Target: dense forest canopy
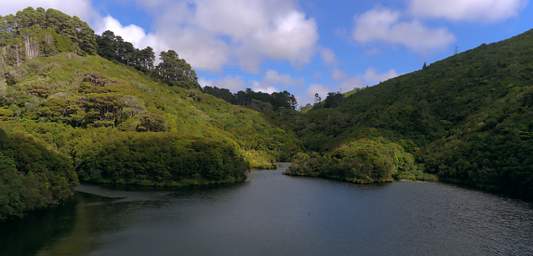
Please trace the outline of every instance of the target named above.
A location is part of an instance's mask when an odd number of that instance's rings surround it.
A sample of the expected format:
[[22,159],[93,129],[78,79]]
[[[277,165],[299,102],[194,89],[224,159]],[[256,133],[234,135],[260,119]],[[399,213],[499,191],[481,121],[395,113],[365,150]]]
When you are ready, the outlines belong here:
[[[322,152],[327,160],[329,154],[355,140],[365,138],[379,138],[399,144],[408,152],[416,156],[417,164],[427,172],[438,175],[440,179],[492,191],[501,192],[528,199],[533,198],[533,110],[531,102],[533,88],[533,30],[501,42],[480,47],[425,66],[422,70],[407,74],[372,87],[348,93],[343,97],[332,94],[296,119],[292,128],[308,150]],[[309,168],[310,175],[315,175],[313,169]],[[310,157],[311,162],[317,157]],[[298,174],[303,172],[299,167]]]
[[4,51],[5,62],[10,65],[19,65],[25,59],[40,56],[47,56],[55,54],[59,52],[70,51],[83,55],[96,53],[97,48],[96,37],[93,30],[83,21],[76,17],[72,17],[54,9],[32,8],[27,8],[14,15],[0,16],[0,47],[3,47]]
[[292,110],[296,110],[298,104],[295,96],[287,91],[275,92],[271,93],[259,92],[254,91],[249,88],[243,91],[239,91],[236,93],[232,93],[229,89],[207,86],[202,89],[207,93],[224,100],[229,103],[236,105],[247,106],[262,112],[266,110],[277,111],[281,109]]
[[47,147],[46,144],[26,134],[15,132],[6,133],[6,131],[0,129],[0,221],[10,216],[21,216],[26,211],[57,204],[73,195],[73,189],[78,181],[76,174],[73,170],[72,163],[68,158],[53,150]]

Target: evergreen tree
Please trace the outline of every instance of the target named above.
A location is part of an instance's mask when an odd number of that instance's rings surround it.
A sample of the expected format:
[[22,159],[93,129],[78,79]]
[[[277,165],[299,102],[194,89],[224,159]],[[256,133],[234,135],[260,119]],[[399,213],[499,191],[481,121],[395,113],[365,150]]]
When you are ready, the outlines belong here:
[[178,86],[189,88],[199,88],[199,85],[197,81],[197,77],[195,72],[189,64],[184,60],[179,58],[178,54],[172,50],[171,50],[161,52],[160,57],[161,63],[159,63],[155,69],[155,73],[156,77],[160,79],[169,85]]

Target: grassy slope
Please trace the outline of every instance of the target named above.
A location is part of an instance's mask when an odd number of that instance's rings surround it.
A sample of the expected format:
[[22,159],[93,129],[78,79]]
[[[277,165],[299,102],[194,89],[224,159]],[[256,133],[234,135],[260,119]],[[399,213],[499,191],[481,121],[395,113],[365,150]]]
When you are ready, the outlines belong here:
[[327,151],[361,137],[382,137],[398,142],[411,152],[419,154],[418,160],[426,165],[426,171],[435,173],[446,179],[489,190],[504,191],[520,197],[533,197],[533,175],[533,103],[533,30],[505,41],[480,47],[435,63],[423,70],[399,77],[349,95],[339,107],[332,109],[316,108],[306,113],[306,121],[296,130],[308,148],[321,151]]
[[[78,104],[83,97],[114,97],[136,111],[154,113],[164,117],[170,132],[180,135],[217,138],[235,144],[238,149],[254,167],[267,167],[286,150],[296,144],[293,136],[281,129],[272,125],[258,112],[228,104],[221,100],[197,91],[163,85],[130,68],[113,63],[97,56],[80,57],[74,54],[65,53],[54,56],[37,58],[26,63],[14,72],[17,82],[14,86],[3,85],[2,92],[13,103],[2,109],[4,119],[17,120],[10,125],[21,125],[20,119],[50,122],[50,118],[43,118],[43,113],[64,111],[66,107]],[[103,91],[93,90],[80,90],[84,74],[94,74],[110,82]],[[45,138],[58,140],[67,135],[48,136],[44,127],[58,127],[51,124],[39,124],[40,129],[30,128],[31,132]],[[115,127],[121,130],[134,130],[135,118],[130,118]],[[44,90],[45,97],[34,92]],[[49,141],[56,145],[64,143],[60,141]],[[63,130],[78,130],[66,126]],[[35,127],[33,123],[25,127]]]

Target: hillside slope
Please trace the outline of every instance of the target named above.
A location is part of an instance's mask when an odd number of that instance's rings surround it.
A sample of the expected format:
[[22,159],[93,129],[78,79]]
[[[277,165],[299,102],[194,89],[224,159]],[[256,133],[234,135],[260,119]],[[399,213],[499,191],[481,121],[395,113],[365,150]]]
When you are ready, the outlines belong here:
[[415,155],[420,166],[427,172],[437,174],[443,179],[493,191],[504,192],[523,198],[533,199],[533,30],[502,42],[482,46],[435,63],[422,70],[387,81],[376,86],[348,94],[337,107],[327,108],[322,104],[307,112],[295,129],[308,149],[325,152],[362,138],[375,138],[396,142]]
[[[52,9],[28,8],[15,14],[0,18],[0,136],[0,154],[0,220],[9,216],[20,215],[29,210],[59,203],[73,194],[73,188],[79,179],[86,182],[163,187],[174,187],[243,182],[249,168],[272,168],[274,162],[288,159],[299,147],[294,135],[274,125],[261,114],[250,109],[229,104],[199,90],[194,71],[173,51],[164,52],[165,58],[157,67],[151,63],[134,66],[140,61],[153,61],[155,57],[151,50],[138,50],[114,37],[122,45],[116,46],[112,40],[113,62],[98,55],[101,46],[94,33],[85,22]],[[21,137],[28,142],[28,146],[14,145]],[[127,57],[124,63],[114,58]],[[27,186],[35,186],[36,190],[27,190]],[[130,51],[116,53],[117,49]]]
[[[177,87],[171,87],[157,83],[137,71],[109,61],[97,56],[80,56],[69,53],[64,53],[53,56],[36,58],[14,69],[9,73],[12,80],[11,85],[3,84],[1,88],[2,92],[2,118],[10,123],[24,123],[17,120],[25,120],[38,126],[48,123],[62,123],[67,129],[112,130],[119,132],[164,132],[195,137],[210,137],[222,139],[232,143],[255,165],[268,165],[295,144],[291,136],[281,129],[271,125],[257,112],[244,108],[231,105],[197,90],[188,90]],[[60,142],[48,141],[59,146]]]

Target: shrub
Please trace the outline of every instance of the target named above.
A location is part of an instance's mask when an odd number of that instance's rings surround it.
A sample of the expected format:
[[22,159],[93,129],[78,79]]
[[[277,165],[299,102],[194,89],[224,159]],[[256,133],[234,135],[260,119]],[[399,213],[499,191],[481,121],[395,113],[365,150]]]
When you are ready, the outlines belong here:
[[0,220],[4,219],[10,216],[21,216],[27,211],[48,206],[57,204],[69,198],[73,195],[73,189],[77,182],[77,177],[73,169],[71,162],[65,157],[49,149],[42,143],[34,139],[30,136],[18,133],[8,134],[0,129]]
[[298,154],[295,158],[293,165],[288,169],[288,174],[295,175],[323,177],[337,179],[361,184],[391,182],[396,178],[417,177],[418,168],[415,163],[413,156],[405,151],[400,145],[394,143],[386,142],[379,137],[378,139],[361,139],[342,145],[330,153],[321,155],[316,153],[310,155],[306,154]]
[[195,184],[223,183],[243,181],[246,177],[245,173],[248,168],[246,161],[235,151],[233,147],[224,143],[204,138],[190,138],[180,137],[167,133],[118,133],[102,141],[101,145],[96,145],[82,154],[79,158],[77,167],[81,180],[90,182],[116,184],[142,185],[164,187],[177,187]]

